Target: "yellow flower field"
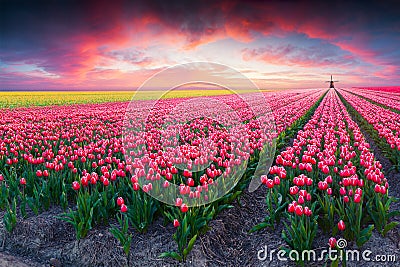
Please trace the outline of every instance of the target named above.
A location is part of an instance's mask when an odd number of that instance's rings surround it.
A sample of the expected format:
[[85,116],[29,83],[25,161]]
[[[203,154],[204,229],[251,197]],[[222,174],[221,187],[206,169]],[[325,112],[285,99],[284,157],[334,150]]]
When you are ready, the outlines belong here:
[[[130,101],[136,91],[93,91],[65,92],[61,91],[57,92],[51,91],[39,91],[37,92],[0,92],[0,108],[28,107],[33,106],[62,105],[74,104],[91,103],[118,102]],[[233,93],[228,90],[221,89],[219,90],[175,90],[166,92],[162,98],[181,98],[186,97],[209,96],[227,94]],[[137,96],[134,98],[144,100],[151,99],[155,99],[159,97],[160,93],[159,91],[139,91]]]

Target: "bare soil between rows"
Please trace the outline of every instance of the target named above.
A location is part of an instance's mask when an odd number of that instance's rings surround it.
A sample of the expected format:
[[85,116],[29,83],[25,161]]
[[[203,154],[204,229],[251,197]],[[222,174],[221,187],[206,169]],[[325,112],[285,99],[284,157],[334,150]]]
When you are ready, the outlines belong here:
[[[281,236],[282,224],[274,230],[266,229],[249,235],[248,231],[256,224],[262,221],[265,215],[265,208],[264,189],[260,188],[254,193],[245,192],[240,200],[240,204],[236,202],[233,208],[222,212],[210,224],[211,229],[197,240],[192,252],[185,263],[179,263],[170,259],[161,259],[157,257],[163,252],[176,249],[176,245],[172,239],[174,229],[171,224],[164,226],[161,217],[156,220],[145,234],[134,233],[129,263],[125,257],[121,247],[106,227],[99,226],[92,230],[87,237],[79,241],[75,239],[73,227],[65,222],[54,217],[63,211],[58,208],[54,208],[37,216],[33,216],[19,221],[13,233],[6,234],[1,224],[0,242],[4,247],[0,255],[0,266],[94,266],[241,266],[296,266],[290,262],[279,262],[275,254],[273,260],[260,261],[257,257],[257,252],[267,246],[269,250],[276,249],[285,245]],[[372,237],[362,249],[370,249],[374,255],[384,255],[395,254],[398,261],[379,265],[375,262],[350,262],[347,266],[400,266],[400,230],[396,228],[389,232],[386,238],[382,238],[375,230]],[[327,248],[326,243],[330,236],[319,233],[314,241],[316,250]],[[321,266],[322,262],[309,263],[309,266]],[[355,244],[349,243],[348,248],[356,248]],[[392,194],[399,195],[399,191],[390,190]]]

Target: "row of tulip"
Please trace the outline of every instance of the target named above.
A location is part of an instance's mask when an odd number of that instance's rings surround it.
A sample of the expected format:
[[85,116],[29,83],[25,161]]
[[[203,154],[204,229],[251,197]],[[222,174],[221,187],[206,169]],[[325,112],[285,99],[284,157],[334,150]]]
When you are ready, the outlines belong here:
[[[45,107],[21,108],[10,110],[0,110],[0,208],[6,210],[3,220],[7,230],[12,231],[17,221],[17,207],[24,218],[30,210],[36,214],[55,205],[61,205],[65,211],[62,218],[74,225],[77,239],[84,237],[95,224],[108,224],[118,217],[119,227],[113,227],[112,232],[120,240],[127,252],[130,245],[131,236],[127,231],[127,224],[140,232],[146,231],[156,215],[160,215],[172,221],[177,228],[176,238],[180,253],[165,254],[180,259],[185,258],[198,233],[214,215],[224,208],[239,194],[241,190],[234,191],[221,198],[219,202],[196,209],[190,207],[196,200],[210,198],[214,185],[227,181],[228,185],[235,185],[230,180],[239,181],[243,173],[247,174],[246,161],[250,161],[249,165],[257,163],[260,151],[264,145],[301,117],[323,95],[323,89],[302,92],[294,91],[264,94],[267,103],[271,104],[272,112],[262,110],[255,119],[252,113],[237,96],[222,96],[213,98],[228,105],[232,110],[230,116],[237,114],[242,124],[220,115],[226,112],[215,105],[206,111],[216,119],[206,117],[189,120],[175,116],[169,121],[168,115],[171,109],[191,99],[167,99],[157,102],[157,108],[145,121],[132,119],[137,127],[145,127],[144,138],[129,140],[130,134],[124,134],[124,119],[128,104],[114,103]],[[171,188],[177,183],[180,197],[171,200],[174,207],[164,205],[145,193],[158,192]],[[129,106],[139,113],[145,113],[153,108],[148,101],[137,101]],[[260,100],[250,94],[247,98],[249,106],[259,106]],[[191,105],[192,112],[201,112],[201,106]],[[271,122],[271,117],[276,119],[276,128]]]
[[[176,189],[180,195],[175,199],[167,199],[168,203],[178,207],[174,209],[168,209],[164,211],[165,216],[170,219],[174,218],[174,225],[178,228],[174,238],[178,244],[178,252],[166,252],[161,256],[172,257],[178,260],[184,260],[196,239],[199,231],[223,208],[227,206],[242,189],[222,197],[221,193],[231,191],[240,180],[243,174],[247,175],[246,162],[250,167],[258,162],[260,150],[267,148],[263,145],[271,142],[271,138],[276,137],[277,131],[263,132],[264,128],[273,129],[273,125],[268,124],[272,115],[281,114],[277,126],[281,125],[281,130],[289,122],[297,118],[295,109],[286,108],[273,110],[272,114],[262,108],[260,114],[255,118],[240,100],[234,106],[230,101],[227,105],[235,111],[221,110],[221,104],[213,105],[209,98],[202,102],[186,103],[185,108],[196,114],[203,114],[202,119],[188,120],[187,113],[180,110],[170,118],[166,120],[169,127],[162,131],[162,125],[158,119],[145,124],[132,120],[129,129],[139,129],[148,128],[153,129],[152,134],[143,135],[144,131],[131,131],[125,140],[125,147],[133,156],[135,173],[159,173],[171,181],[164,182],[159,179],[149,179],[141,175],[134,175],[135,182],[139,183],[142,187],[149,186],[153,196],[163,196],[166,202],[165,196],[176,196]],[[310,106],[314,99],[321,95],[321,90],[302,97],[301,103]],[[203,201],[206,201],[221,198],[217,204],[203,206],[196,208],[190,208]],[[263,102],[256,98],[247,98],[247,103],[252,103],[251,106],[262,107]],[[167,163],[164,167],[162,162],[171,162],[180,166],[181,171],[172,172]],[[152,150],[158,150],[151,160],[147,160],[146,154],[153,154]],[[169,185],[174,184],[179,184],[179,189]],[[226,135],[226,129],[234,135]],[[222,128],[216,122],[226,126]],[[211,143],[207,142],[209,138],[213,139]],[[146,151],[143,147],[152,148]],[[236,124],[242,121],[246,124]],[[162,142],[161,135],[166,141]],[[184,140],[184,146],[180,140]],[[239,114],[238,118],[233,115]]]
[[[359,89],[375,91],[377,91],[389,93],[392,95],[400,95],[400,86],[388,86],[386,87],[359,87]],[[356,86],[355,88],[357,88]]]
[[[370,101],[372,101],[380,105],[383,105],[383,107],[387,107],[392,109],[396,112],[400,112],[400,95],[398,95],[391,93],[370,90],[352,89],[352,93],[360,96]],[[351,91],[346,90],[349,92]]]
[[341,235],[348,240],[355,240],[358,246],[362,246],[370,237],[374,227],[384,235],[391,229],[395,227],[396,223],[389,223],[389,218],[399,213],[389,213],[389,207],[392,199],[388,197],[388,184],[379,161],[376,161],[374,155],[356,123],[351,118],[335,91],[331,89],[316,110],[313,116],[298,133],[291,146],[282,151],[276,158],[276,165],[270,168],[269,176],[261,176],[262,183],[266,185],[268,214],[263,222],[252,229],[257,230],[266,227],[273,227],[284,217],[284,229],[282,235],[289,248],[284,248],[288,252],[295,249],[297,252],[312,249],[314,238],[319,228],[326,233],[333,236],[327,243],[336,248],[336,237]]
[[388,157],[394,165],[393,168],[400,170],[400,114],[371,103],[368,101],[346,91],[342,90],[337,90],[345,103],[352,112],[352,115],[357,116],[361,126],[371,135],[375,142],[381,149],[387,158]]

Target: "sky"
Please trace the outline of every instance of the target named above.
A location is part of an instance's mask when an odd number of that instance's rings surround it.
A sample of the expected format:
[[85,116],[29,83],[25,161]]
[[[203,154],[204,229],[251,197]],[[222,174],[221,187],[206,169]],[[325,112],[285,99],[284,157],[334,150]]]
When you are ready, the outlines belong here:
[[286,88],[324,88],[331,75],[338,80],[337,86],[343,87],[360,86],[400,86],[400,9],[396,7],[396,1],[366,1],[349,3],[338,1],[223,1],[115,1],[22,1],[0,0],[0,90],[133,90],[156,73],[174,65],[199,61],[212,62],[226,65],[239,71],[263,89]]

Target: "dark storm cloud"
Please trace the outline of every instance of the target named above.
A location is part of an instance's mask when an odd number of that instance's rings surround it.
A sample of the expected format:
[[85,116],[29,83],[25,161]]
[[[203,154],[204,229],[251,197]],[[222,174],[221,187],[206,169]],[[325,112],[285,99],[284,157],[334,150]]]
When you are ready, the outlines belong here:
[[[135,1],[1,1],[1,41],[2,49],[9,49],[22,50],[26,48],[41,48],[56,43],[66,37],[85,32],[93,35],[112,29],[118,21],[128,22],[136,18],[150,15],[158,18],[161,23],[187,34],[189,39],[201,38],[202,35],[211,35],[226,24],[231,24],[243,32],[254,31],[268,31],[274,27],[284,27],[302,30],[302,26],[306,25],[310,34],[330,34],[334,37],[339,34],[348,33],[355,29],[354,35],[360,31],[374,33],[384,31],[400,33],[399,13],[394,1],[366,1],[349,3],[337,1],[248,1],[244,2],[234,1],[145,1],[141,2]],[[307,25],[310,21],[315,25]]]

